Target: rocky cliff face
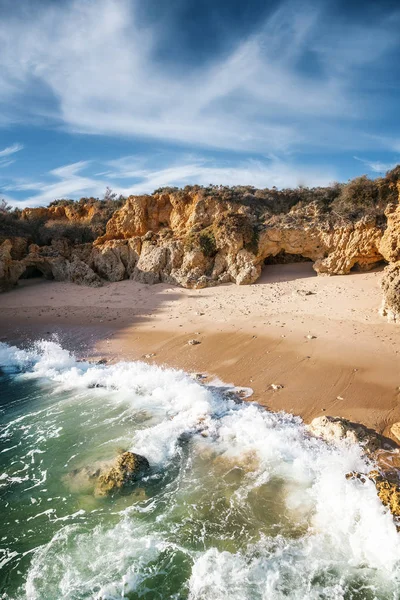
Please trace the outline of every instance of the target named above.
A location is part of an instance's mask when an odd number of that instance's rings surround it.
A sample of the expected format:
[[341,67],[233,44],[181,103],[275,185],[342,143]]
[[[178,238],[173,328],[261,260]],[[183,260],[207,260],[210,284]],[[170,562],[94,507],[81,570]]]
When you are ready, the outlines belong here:
[[313,261],[315,270],[322,274],[346,274],[356,265],[366,270],[384,259],[380,249],[383,230],[372,221],[365,220],[336,227],[323,219],[312,205],[302,212],[298,211],[282,222],[271,221],[254,212],[251,206],[233,202],[225,202],[196,193],[189,193],[184,197],[171,194],[161,194],[129,198],[124,207],[115,213],[106,226],[106,234],[95,242],[93,253],[95,263],[105,272],[107,261],[115,280],[129,277],[148,283],[163,281],[171,282],[188,287],[200,287],[228,282],[247,284],[255,282],[260,275],[265,259],[284,253],[300,255]]
[[[256,282],[267,259],[284,254],[295,255],[311,260],[318,274],[347,274],[354,266],[367,270],[383,260],[392,263],[400,262],[400,206],[392,204],[386,208],[387,223],[382,225],[372,217],[351,221],[335,220],[316,203],[312,202],[304,206],[296,206],[285,214],[271,216],[261,202],[224,200],[217,196],[207,195],[201,190],[193,189],[187,192],[156,193],[148,196],[132,196],[107,222],[105,233],[92,244],[72,244],[65,239],[53,240],[49,246],[29,246],[18,238],[4,241],[0,248],[0,284],[3,290],[15,284],[28,267],[37,269],[46,277],[92,285],[101,285],[102,280],[115,281],[129,278],[146,283],[167,282],[188,287],[203,287],[220,283],[250,284]],[[39,218],[51,221],[94,222],[99,213],[95,206],[53,206],[48,208],[24,209],[22,217],[27,220]],[[396,272],[392,266],[385,279],[391,283],[383,287],[387,300],[385,311],[393,310],[393,294],[398,295],[398,284],[393,293],[393,277]]]

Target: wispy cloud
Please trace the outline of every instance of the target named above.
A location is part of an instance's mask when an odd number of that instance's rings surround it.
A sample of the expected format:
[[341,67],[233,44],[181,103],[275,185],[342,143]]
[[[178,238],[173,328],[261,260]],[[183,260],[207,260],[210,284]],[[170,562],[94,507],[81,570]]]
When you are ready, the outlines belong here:
[[[0,101],[11,112],[29,89],[36,100],[29,108],[30,115],[45,114],[42,95],[36,90],[39,84],[46,92],[52,109],[47,108],[49,118],[57,118],[70,131],[98,134],[147,137],[198,147],[202,146],[246,152],[288,152],[304,147],[356,148],[367,147],[371,140],[364,134],[360,118],[367,113],[371,121],[375,105],[363,91],[364,79],[359,71],[364,68],[370,72],[383,56],[398,44],[398,29],[395,21],[386,18],[367,24],[327,24],[326,8],[331,3],[320,1],[317,11],[311,2],[285,2],[251,35],[232,45],[231,53],[215,56],[213,61],[173,69],[159,58],[157,30],[142,25],[135,13],[139,0],[101,0],[85,2],[71,0],[64,3],[52,3],[33,13],[34,6],[3,18],[0,27],[1,58]],[[299,67],[306,56],[312,56],[316,67],[311,73]],[[25,106],[24,119],[30,118]]]
[[0,150],[0,158],[7,157],[20,151],[25,147],[23,145],[18,143],[14,143],[13,145],[7,147],[2,150]]
[[354,156],[354,159],[366,165],[369,171],[375,173],[379,174],[383,174],[392,169],[399,163],[399,161],[389,162],[391,163],[386,163],[379,161],[364,159]]
[[111,170],[103,172],[101,177],[95,175],[85,174],[93,164],[88,160],[62,166],[49,172],[43,181],[14,180],[2,189],[11,195],[16,192],[28,192],[29,196],[20,202],[7,196],[17,206],[35,206],[44,205],[55,199],[64,198],[78,198],[82,196],[90,196],[101,197],[109,185],[116,192],[124,195],[150,193],[162,186],[184,186],[190,184],[252,185],[256,187],[294,187],[300,184],[314,186],[327,184],[334,180],[336,174],[332,171],[320,170],[282,161],[274,156],[260,160],[240,160],[235,164],[223,164],[190,155],[180,155],[171,163],[167,163],[157,168],[152,167],[143,157],[139,159],[134,156],[126,156],[106,163]]
[[7,147],[0,151],[0,168],[5,168],[11,165],[15,162],[15,159],[10,158],[11,156],[20,151],[25,147],[19,143],[15,143]]
[[95,179],[84,175],[82,173],[90,163],[87,161],[81,161],[76,163],[65,165],[55,169],[51,170],[43,181],[34,181],[16,180],[3,187],[3,190],[12,194],[14,192],[31,192],[24,201],[17,201],[13,198],[12,203],[19,206],[34,206],[45,205],[56,199],[67,198],[78,198],[85,195],[91,195],[100,196],[105,190],[107,185],[104,181]]
[[16,162],[16,161],[12,159],[10,160],[4,159],[0,159],[0,168],[5,168]]

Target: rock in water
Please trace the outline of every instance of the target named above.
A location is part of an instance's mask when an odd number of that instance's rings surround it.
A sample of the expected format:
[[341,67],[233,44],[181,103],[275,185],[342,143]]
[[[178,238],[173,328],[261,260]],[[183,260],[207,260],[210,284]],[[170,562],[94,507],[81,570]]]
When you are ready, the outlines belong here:
[[385,475],[381,475],[378,471],[374,471],[369,474],[369,478],[375,483],[378,495],[383,505],[387,506],[395,517],[400,517],[400,487],[395,483],[389,480]]
[[308,430],[313,434],[329,442],[337,442],[341,440],[346,440],[352,443],[358,443],[363,447],[364,451],[370,454],[379,449],[387,447],[390,442],[374,431],[360,424],[351,422],[343,418],[328,416],[314,418],[308,426]]
[[[356,472],[347,473],[346,478],[349,479],[356,479],[364,483],[366,482],[367,478],[374,482],[378,496],[384,506],[387,506],[394,517],[400,517],[400,488],[398,484],[393,481],[385,474],[381,474],[378,470],[373,470],[368,475]],[[398,519],[396,519],[396,520],[398,524]]]
[[[314,419],[308,427],[310,432],[328,442],[337,442],[341,440],[346,440],[352,443],[357,443],[361,445],[365,453],[379,465],[384,465],[385,471],[375,470],[367,474],[355,472],[348,473],[345,478],[358,480],[364,484],[368,478],[374,482],[379,497],[383,505],[388,507],[395,518],[400,517],[400,488],[398,484],[398,475],[397,470],[392,468],[388,470],[387,466],[393,467],[398,454],[398,449],[392,441],[360,424],[354,423],[342,418],[337,417],[323,416]],[[389,464],[387,459],[389,456]]]
[[95,489],[95,496],[102,496],[111,495],[115,493],[120,492],[132,485],[138,478],[146,473],[150,468],[148,460],[143,456],[130,452],[123,452],[116,460],[115,464],[106,471],[102,472],[98,478]]

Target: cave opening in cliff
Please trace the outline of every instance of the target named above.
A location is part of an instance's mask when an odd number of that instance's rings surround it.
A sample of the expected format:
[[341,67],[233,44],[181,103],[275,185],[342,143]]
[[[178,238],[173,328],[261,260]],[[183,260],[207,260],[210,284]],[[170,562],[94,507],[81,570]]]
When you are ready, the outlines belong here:
[[284,282],[313,277],[318,276],[313,267],[313,261],[307,257],[300,254],[293,254],[282,251],[274,256],[269,256],[265,258],[261,276],[259,280],[260,284],[267,284],[279,282]]
[[43,274],[45,273],[35,266],[28,266],[24,269],[26,270],[21,274],[20,279],[37,279],[41,278],[42,279],[46,279],[53,278]]
[[353,273],[365,273],[373,270],[382,271],[389,263],[385,260],[382,257],[382,260],[377,260],[376,262],[364,264],[360,264],[357,262],[351,267],[350,272]]
[[288,264],[304,262],[313,262],[311,259],[300,254],[293,254],[282,251],[274,256],[268,256],[264,261],[264,265],[284,264]]

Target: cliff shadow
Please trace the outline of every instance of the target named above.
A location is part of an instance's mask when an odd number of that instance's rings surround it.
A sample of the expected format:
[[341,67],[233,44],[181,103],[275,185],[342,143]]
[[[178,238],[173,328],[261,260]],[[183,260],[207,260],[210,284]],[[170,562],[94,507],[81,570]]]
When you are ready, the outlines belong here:
[[169,307],[180,298],[179,288],[165,284],[148,285],[129,280],[106,284],[99,288],[92,288],[67,282],[48,281],[41,273],[28,271],[29,278],[20,280],[21,284],[0,296],[0,323],[1,341],[24,347],[29,346],[38,339],[57,340],[64,347],[81,355],[92,353],[97,342],[108,338],[129,327],[146,325],[150,328],[159,324],[155,317],[168,318]]

